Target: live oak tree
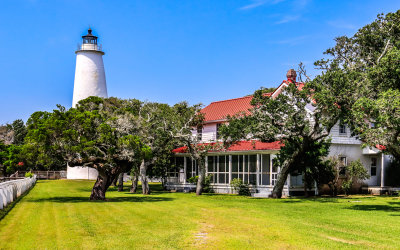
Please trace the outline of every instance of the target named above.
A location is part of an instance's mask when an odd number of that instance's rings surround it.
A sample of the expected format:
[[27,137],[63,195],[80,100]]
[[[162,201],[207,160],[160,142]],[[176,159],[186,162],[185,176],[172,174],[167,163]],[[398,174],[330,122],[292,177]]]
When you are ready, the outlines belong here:
[[[142,186],[142,194],[150,194],[150,189],[148,179],[148,174],[160,174],[162,178],[166,173],[162,171],[156,171],[159,170],[168,169],[172,164],[172,150],[177,146],[177,140],[170,132],[173,128],[174,124],[173,123],[176,114],[173,112],[173,108],[167,104],[149,102],[145,102],[140,105],[138,115],[138,119],[140,126],[138,133],[143,142],[150,148],[152,153],[149,158],[144,158],[140,164],[139,169],[133,169],[134,176],[131,191],[135,191],[137,183],[137,174],[140,175]],[[154,171],[147,172],[150,166]]]
[[[313,89],[317,83],[311,82],[308,77],[303,86],[295,83],[291,83],[275,98],[266,95],[260,90],[255,92],[251,103],[253,107],[250,111],[250,115],[240,114],[233,117],[229,117],[227,124],[221,127],[221,133],[227,146],[243,139],[256,139],[265,142],[281,141],[282,145],[281,152],[277,155],[281,170],[272,192],[272,197],[277,198],[281,198],[284,185],[289,173],[297,170],[306,171],[307,163],[311,161],[322,163],[323,159],[326,155],[326,145],[329,144],[328,137],[330,131],[337,121],[339,113],[337,105],[333,105],[334,101],[320,101],[325,98],[326,94],[316,94]],[[303,67],[300,65],[300,74],[306,75]],[[309,159],[311,153],[314,159]]]
[[173,117],[172,126],[169,130],[172,136],[178,140],[180,144],[186,147],[186,153],[188,153],[192,159],[196,161],[199,173],[199,174],[196,186],[196,195],[201,195],[203,191],[206,174],[206,168],[205,163],[206,155],[211,151],[216,151],[225,149],[221,143],[203,143],[200,137],[193,135],[193,130],[203,127],[204,115],[200,112],[201,108],[201,104],[190,106],[186,101],[173,106]]
[[30,142],[42,147],[45,145],[51,147],[53,151],[61,155],[70,167],[85,166],[92,167],[98,170],[99,174],[97,179],[93,187],[90,200],[105,200],[105,193],[112,182],[120,173],[125,172],[132,168],[132,164],[145,158],[151,153],[151,149],[143,143],[138,135],[138,122],[134,115],[129,112],[136,100],[121,100],[114,98],[103,99],[96,97],[90,97],[90,98],[80,101],[78,107],[67,110],[61,106],[56,110],[32,122],[40,123],[40,130],[37,131],[38,135]]
[[[351,126],[353,133],[370,146],[377,147],[395,157],[399,162],[400,158],[400,124],[398,119],[400,111],[399,99],[400,81],[400,9],[396,13],[380,14],[375,21],[363,27],[352,37],[343,36],[336,39],[336,45],[325,52],[328,57],[315,63],[323,72],[317,80],[325,93],[335,100],[341,111],[341,121]],[[317,87],[316,92],[321,91]]]
[[30,169],[39,170],[58,170],[65,169],[65,162],[64,158],[60,153],[58,145],[54,145],[51,140],[52,140],[54,134],[52,129],[47,129],[52,126],[52,113],[42,111],[38,111],[31,115],[27,122],[27,134],[25,138],[24,144],[21,151],[21,157],[23,157],[24,161]]

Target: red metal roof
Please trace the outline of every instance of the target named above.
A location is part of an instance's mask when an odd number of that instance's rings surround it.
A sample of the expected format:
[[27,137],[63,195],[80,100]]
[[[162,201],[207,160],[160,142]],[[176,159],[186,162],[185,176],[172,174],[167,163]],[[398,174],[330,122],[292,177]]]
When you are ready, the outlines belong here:
[[[238,98],[219,101],[213,102],[200,111],[205,115],[205,122],[225,120],[228,115],[232,116],[245,111],[245,114],[250,114],[249,109],[253,108],[250,103],[253,97],[252,95]],[[276,90],[272,93],[265,94],[269,96],[273,95],[274,97],[278,95],[282,91],[281,85],[285,84],[287,85],[293,82],[290,80],[284,80]],[[304,86],[304,84],[299,82],[296,85],[300,91]]]
[[245,112],[247,114],[251,113],[248,111],[253,107],[250,103],[253,97],[254,96],[248,96],[244,97],[226,100],[213,102],[200,111],[205,114],[205,122],[225,119],[228,115],[232,116],[241,112]]
[[[278,141],[274,142],[266,143],[268,142],[262,142],[254,140],[250,141],[241,141],[229,147],[226,151],[242,151],[263,150],[279,150],[283,145],[282,143]],[[173,153],[187,153],[187,147],[185,146],[183,147],[177,148],[173,150]]]

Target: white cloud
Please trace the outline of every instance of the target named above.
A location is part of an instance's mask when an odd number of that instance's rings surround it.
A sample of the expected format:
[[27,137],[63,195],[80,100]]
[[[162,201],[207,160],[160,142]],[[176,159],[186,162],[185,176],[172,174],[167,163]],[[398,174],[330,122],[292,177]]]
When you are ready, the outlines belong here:
[[277,4],[281,2],[286,1],[284,0],[253,0],[252,3],[239,8],[241,10],[247,10],[256,8],[262,6],[266,4]]
[[300,15],[285,15],[287,16],[283,16],[283,18],[276,22],[274,23],[277,24],[282,24],[298,20],[299,18],[300,20]]

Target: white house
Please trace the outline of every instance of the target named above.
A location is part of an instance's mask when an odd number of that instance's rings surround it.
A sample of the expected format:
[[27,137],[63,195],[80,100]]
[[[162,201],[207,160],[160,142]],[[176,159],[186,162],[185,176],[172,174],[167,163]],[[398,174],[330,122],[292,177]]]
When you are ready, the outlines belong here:
[[[207,174],[211,174],[214,192],[227,193],[232,191],[229,184],[232,179],[239,178],[250,185],[255,192],[254,196],[266,197],[270,195],[279,173],[279,168],[273,164],[273,160],[280,149],[280,142],[266,143],[254,141],[242,141],[223,152],[209,152],[206,161]],[[371,192],[380,192],[385,189],[385,167],[391,159],[376,148],[361,148],[363,142],[352,136],[348,127],[336,124],[330,132],[331,142],[330,155],[338,157],[345,164],[360,159],[368,171],[371,177],[365,182]],[[214,102],[205,107],[201,112],[205,114],[205,121],[202,129],[193,131],[193,135],[199,137],[205,143],[218,141],[218,126],[227,121],[226,117],[241,112],[249,112],[252,96]],[[168,188],[179,190],[187,190],[195,186],[187,182],[188,178],[198,175],[198,170],[196,164],[186,152],[186,148],[182,147],[174,150],[177,169],[168,174]],[[284,187],[283,195],[291,195],[304,190],[301,176],[289,176]],[[296,73],[293,69],[287,73],[287,79],[282,82],[274,92],[269,94],[273,97],[277,96],[286,85],[293,83],[302,89],[303,83],[296,83]]]

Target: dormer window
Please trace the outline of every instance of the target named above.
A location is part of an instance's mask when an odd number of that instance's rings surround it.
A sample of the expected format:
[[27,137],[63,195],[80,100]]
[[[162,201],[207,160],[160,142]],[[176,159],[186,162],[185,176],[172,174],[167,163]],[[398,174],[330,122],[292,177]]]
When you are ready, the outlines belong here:
[[197,140],[200,141],[202,140],[202,127],[198,127],[197,130]]
[[346,125],[342,124],[344,125],[339,125],[339,134],[342,135],[346,135],[347,133],[346,129]]
[[217,140],[221,138],[220,137],[219,129],[221,125],[219,122],[217,125],[216,123],[216,138]]

